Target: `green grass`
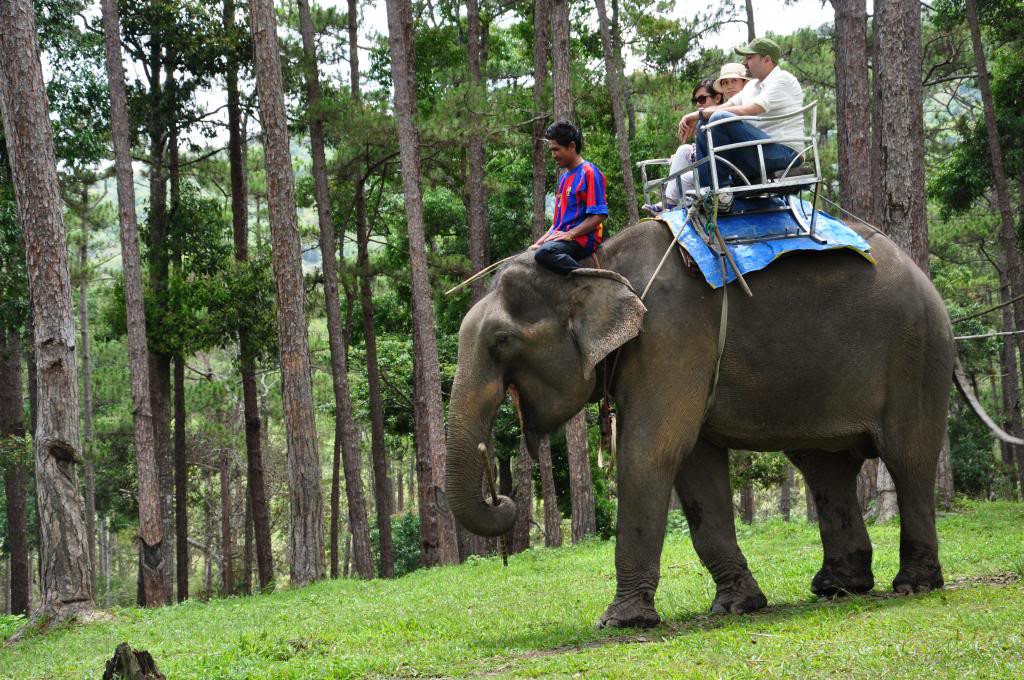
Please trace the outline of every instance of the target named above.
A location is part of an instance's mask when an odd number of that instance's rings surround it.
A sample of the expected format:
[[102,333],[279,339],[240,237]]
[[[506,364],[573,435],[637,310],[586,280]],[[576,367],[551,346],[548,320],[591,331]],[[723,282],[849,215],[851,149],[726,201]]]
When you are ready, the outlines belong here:
[[941,554],[948,586],[944,591],[906,598],[887,594],[898,560],[898,526],[894,523],[870,528],[875,551],[876,593],[834,601],[817,601],[807,588],[822,559],[816,527],[775,521],[740,529],[740,543],[771,605],[766,612],[743,616],[711,616],[706,613],[715,588],[684,534],[673,533],[666,542],[657,606],[666,623],[647,631],[596,631],[593,626],[614,593],[613,544],[597,542],[555,550],[536,549],[513,557],[505,570],[498,559],[474,560],[460,567],[420,571],[393,582],[334,581],[258,597],[187,603],[154,611],[124,609],[113,612],[113,620],[70,626],[0,649],[0,678],[99,678],[105,661],[120,641],[151,652],[169,678],[262,678],[462,676],[725,677],[1024,677],[1024,581],[1017,580],[1024,567],[1024,504],[970,503],[958,513],[940,518]]

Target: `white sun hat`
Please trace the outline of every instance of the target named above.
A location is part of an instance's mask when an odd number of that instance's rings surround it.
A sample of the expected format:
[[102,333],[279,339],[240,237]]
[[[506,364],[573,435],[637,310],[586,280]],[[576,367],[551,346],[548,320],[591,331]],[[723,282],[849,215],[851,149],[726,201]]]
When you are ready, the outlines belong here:
[[726,63],[721,67],[718,79],[714,82],[713,86],[717,91],[721,92],[721,83],[722,79],[737,78],[748,81],[751,79],[748,74],[745,65],[738,63]]

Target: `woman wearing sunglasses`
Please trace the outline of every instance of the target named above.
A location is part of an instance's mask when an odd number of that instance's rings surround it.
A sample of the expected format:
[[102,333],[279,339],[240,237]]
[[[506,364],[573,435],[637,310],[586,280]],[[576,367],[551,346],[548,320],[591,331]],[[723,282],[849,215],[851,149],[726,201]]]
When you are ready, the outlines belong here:
[[[688,173],[680,177],[678,181],[669,182],[664,193],[664,203],[644,205],[645,210],[655,215],[664,210],[670,210],[686,201],[686,192],[695,190],[694,178],[692,173]],[[723,102],[723,95],[714,88],[714,79],[704,79],[692,91],[691,102],[694,106],[703,107],[718,105]],[[673,174],[696,161],[694,144],[686,143],[680,129],[680,140],[681,144],[673,156],[670,168],[669,175]]]

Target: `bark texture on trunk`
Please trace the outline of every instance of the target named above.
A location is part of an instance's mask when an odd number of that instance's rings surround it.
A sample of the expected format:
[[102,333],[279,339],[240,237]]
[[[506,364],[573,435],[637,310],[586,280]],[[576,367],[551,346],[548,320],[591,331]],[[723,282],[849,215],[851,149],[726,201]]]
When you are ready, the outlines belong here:
[[747,35],[747,39],[748,43],[754,40],[756,36],[754,17],[753,4],[752,0],[745,0]]
[[[261,423],[257,391],[253,343],[246,329],[239,329],[240,372],[242,385],[247,463],[247,498],[251,505],[253,532],[260,590],[270,589],[273,582],[273,561],[271,549],[270,515],[263,469],[261,443]],[[235,54],[230,54],[227,63],[226,77],[229,131],[229,155],[234,253],[237,262],[248,261],[248,191],[246,165],[246,150],[242,111],[238,83],[239,64]],[[231,32],[235,29],[235,0],[226,0],[224,4],[224,23],[226,31]]]
[[894,482],[884,463],[879,459],[877,467],[876,487],[878,496],[874,517],[877,522],[887,521],[899,515],[898,501]]
[[179,355],[174,359],[174,452],[176,559],[177,600],[181,602],[189,597],[189,579],[190,563],[188,541],[188,479],[186,437],[185,373],[184,358]]
[[806,504],[806,518],[809,523],[818,523],[818,515],[817,508],[814,501],[813,494],[805,479],[804,481],[804,492]]
[[924,272],[929,273],[927,215],[925,190],[921,39],[921,6],[917,0],[878,0],[875,4],[874,28],[877,45],[874,83],[880,104],[879,116],[874,122],[880,134],[879,156],[875,160],[880,166],[880,180],[875,193],[876,216],[881,229],[910,255]]
[[553,114],[555,121],[563,121],[575,122],[575,112],[572,88],[570,43],[568,38],[571,34],[570,15],[570,8],[568,0],[550,0],[550,31],[549,36],[551,47]]
[[117,178],[119,215],[123,265],[125,276],[125,293],[135,440],[139,488],[140,536],[140,564],[143,597],[145,606],[161,606],[169,601],[164,545],[165,539],[161,518],[160,487],[155,445],[143,292],[130,144],[131,137],[120,42],[118,9],[115,0],[104,0],[102,4],[108,78],[110,85],[112,130]]
[[628,135],[626,127],[626,116],[624,102],[623,82],[624,78],[622,66],[613,48],[613,43],[604,0],[595,0],[599,20],[605,64],[606,82],[612,102],[613,121],[623,177],[623,188],[626,195],[626,205],[629,224],[636,224],[639,220],[638,205]]
[[519,455],[517,459],[517,471],[514,498],[517,509],[516,521],[511,532],[511,540],[509,544],[510,552],[515,553],[530,549],[530,532],[532,520],[533,496],[533,460],[528,451],[525,441],[521,438]]
[[[372,295],[372,276],[369,259],[369,233],[365,189],[365,178],[361,174],[355,181],[354,202],[357,244],[357,267],[359,275],[359,295],[365,350],[371,429],[371,450],[380,557],[380,576],[387,578],[394,577],[394,563],[391,524],[392,505],[385,440],[384,411],[377,354],[375,313]],[[348,30],[350,50],[350,86],[353,100],[361,102],[358,41],[358,0],[348,0]],[[398,511],[403,510],[402,465],[398,465]]]
[[[752,481],[746,481],[741,488],[740,493],[740,510],[741,520],[747,524],[752,524],[755,517],[755,499],[753,485]],[[746,451],[738,453],[737,457],[742,470],[747,471],[752,467],[752,454]]]
[[[27,497],[29,473],[27,463],[14,453],[24,447],[13,442],[4,442],[5,446],[11,446],[12,456],[0,462],[3,469],[6,504],[7,534],[6,542],[10,557],[9,594],[10,613],[27,615],[29,611],[30,587],[30,574],[28,536],[28,516]],[[0,336],[0,416],[0,442],[11,437],[22,439],[26,434],[23,419],[24,398],[22,392],[21,353],[20,340],[17,333],[8,331]]]
[[[412,315],[414,354],[414,394],[417,437],[417,455],[424,460],[417,471],[420,476],[421,529],[426,528],[423,534],[423,558],[426,565],[458,563],[458,551],[454,521],[439,497],[446,475],[444,420],[441,399],[439,365],[431,290],[427,264],[420,176],[419,134],[415,124],[416,102],[415,60],[411,4],[409,0],[387,0],[387,10],[403,188],[408,226],[412,297]],[[429,529],[436,525],[436,534]]]
[[795,477],[795,469],[793,465],[786,463],[786,474],[780,487],[780,495],[779,502],[780,512],[785,522],[791,521],[792,493]]
[[834,48],[835,58],[837,138],[839,169],[840,201],[843,207],[866,220],[870,220],[872,194],[871,165],[863,161],[870,157],[871,141],[870,101],[868,77],[867,17],[866,0],[831,0],[835,14]]
[[572,513],[572,542],[577,543],[589,536],[596,534],[596,523],[595,504],[587,434],[586,415],[585,411],[580,411],[565,424],[565,432],[568,451],[568,460]]
[[221,511],[221,550],[222,554],[221,571],[221,594],[226,597],[233,594],[234,588],[233,553],[233,539],[231,523],[231,472],[230,449],[221,449],[219,460],[220,499]]
[[314,189],[319,224],[326,313],[330,348],[332,379],[336,408],[336,438],[340,438],[350,527],[353,538],[353,564],[356,574],[362,578],[373,578],[373,564],[361,471],[361,461],[352,409],[351,397],[347,375],[346,344],[342,336],[335,233],[333,219],[330,213],[321,95],[313,26],[308,0],[298,0],[299,14],[304,56],[306,91],[310,110],[308,120],[310,135]]
[[38,614],[59,618],[94,608],[84,500],[78,488],[76,464],[81,462],[77,365],[75,358],[75,330],[66,242],[49,110],[37,44],[34,6],[29,0],[1,0],[0,7],[0,103],[20,220],[23,226],[30,294],[33,310],[33,331],[38,387],[38,410],[34,441],[35,473],[41,549],[41,601]]
[[549,440],[546,436],[541,442],[538,450],[538,454],[543,498],[545,547],[557,547],[562,545],[561,515],[557,502],[557,497],[553,475],[552,453]]
[[83,449],[85,480],[86,526],[90,559],[92,589],[95,595],[97,582],[95,480],[94,460],[92,446],[93,439],[92,396],[92,374],[89,338],[89,315],[88,302],[89,286],[88,265],[89,225],[87,212],[88,208],[88,185],[83,185],[81,228],[81,241],[79,247],[79,271],[81,279],[79,285],[79,326],[80,342],[79,353],[81,360],[81,400]]
[[275,12],[272,0],[250,0],[256,76],[264,138],[268,201],[271,225],[272,257],[278,308],[278,326],[284,412],[287,440],[291,517],[289,537],[290,570],[292,585],[303,585],[324,577],[322,510],[323,506],[320,473],[320,461],[312,408],[312,396],[300,241],[297,222],[294,180],[289,144]]
[[[483,110],[486,104],[487,91],[486,82],[482,75],[482,62],[481,57],[483,38],[478,0],[466,0],[467,16],[467,55],[471,88],[470,100],[470,133],[468,143],[469,167],[466,189],[466,200],[469,231],[469,251],[471,266],[474,272],[480,271],[490,263],[490,256],[485,179],[486,169],[486,158],[484,142],[486,132],[483,126]],[[485,280],[481,278],[472,283],[472,302],[477,302],[486,292]]]
[[548,70],[550,7],[551,0],[534,0],[534,72],[533,101],[534,109],[532,166],[533,170],[533,211],[532,234],[534,239],[540,237],[548,228],[546,217],[546,191],[548,147],[543,135],[549,120],[545,100],[545,92]]

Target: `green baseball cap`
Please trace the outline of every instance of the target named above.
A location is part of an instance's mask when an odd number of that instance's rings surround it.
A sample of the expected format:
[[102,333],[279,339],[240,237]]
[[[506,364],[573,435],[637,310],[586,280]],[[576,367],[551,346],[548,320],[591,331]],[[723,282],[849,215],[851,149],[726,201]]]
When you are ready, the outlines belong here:
[[759,37],[751,41],[748,45],[734,48],[736,53],[743,56],[754,54],[771,57],[774,63],[778,63],[780,59],[781,50],[778,44],[772,40],[764,37]]

